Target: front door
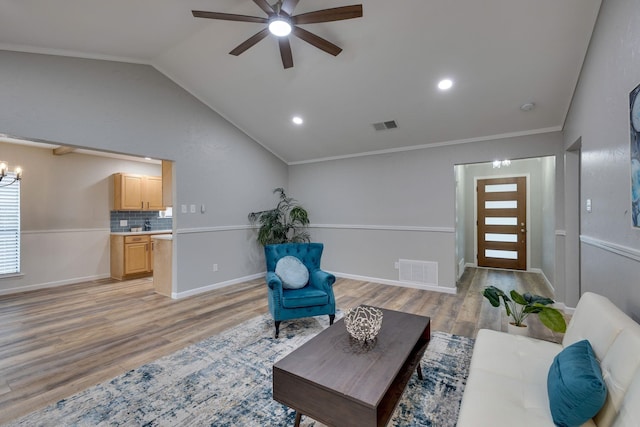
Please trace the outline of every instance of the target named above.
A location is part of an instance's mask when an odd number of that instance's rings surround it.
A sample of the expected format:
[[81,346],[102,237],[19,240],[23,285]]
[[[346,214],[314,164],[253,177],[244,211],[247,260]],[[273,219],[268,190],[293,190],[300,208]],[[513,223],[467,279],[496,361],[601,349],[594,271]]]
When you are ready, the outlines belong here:
[[487,267],[526,270],[527,227],[526,210],[526,177],[513,177],[509,178],[482,179],[477,181],[477,262],[479,267]]

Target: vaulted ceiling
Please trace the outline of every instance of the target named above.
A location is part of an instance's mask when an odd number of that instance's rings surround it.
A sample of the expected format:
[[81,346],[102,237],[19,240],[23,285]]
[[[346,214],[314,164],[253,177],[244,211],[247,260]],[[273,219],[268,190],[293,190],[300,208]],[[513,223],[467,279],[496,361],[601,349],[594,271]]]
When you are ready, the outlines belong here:
[[[289,164],[314,160],[432,145],[488,139],[562,129],[600,6],[601,0],[368,0],[363,3],[363,18],[300,26],[344,49],[336,58],[297,38],[291,37],[294,68],[283,69],[276,36],[270,35],[238,57],[227,53],[263,28],[264,24],[201,19],[193,18],[192,9],[267,17],[252,0],[0,0],[0,49],[125,61],[152,65]],[[354,4],[359,0],[300,1],[293,14]],[[395,120],[398,128],[376,131],[373,123]],[[437,82],[448,77],[455,83],[449,91],[439,91]],[[305,119],[300,126],[290,121],[295,114]],[[532,102],[536,107],[526,112],[519,107]]]

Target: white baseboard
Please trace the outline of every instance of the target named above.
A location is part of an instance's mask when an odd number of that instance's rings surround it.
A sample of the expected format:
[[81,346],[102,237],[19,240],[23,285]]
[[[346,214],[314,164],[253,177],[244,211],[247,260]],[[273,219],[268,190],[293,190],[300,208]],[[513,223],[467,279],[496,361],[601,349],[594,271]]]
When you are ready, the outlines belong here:
[[28,291],[43,289],[79,283],[109,278],[110,274],[105,274],[82,277],[79,277],[57,281],[35,284],[5,289],[0,290],[0,295],[3,295]]
[[230,286],[248,281],[266,277],[265,276],[266,272],[262,272],[251,275],[216,283],[209,285],[186,291],[177,293],[172,291],[171,299],[179,299],[195,295]]
[[461,278],[464,273],[466,264],[464,258],[463,258],[459,261],[458,266],[458,274],[456,280],[458,280]]
[[415,284],[407,283],[398,281],[364,276],[350,274],[337,272],[330,272],[337,277],[383,284],[388,285],[401,287],[405,287],[452,294],[457,294],[457,289],[454,287],[445,287],[433,285]]
[[532,268],[528,270],[531,272],[540,274],[543,278],[548,288],[555,294],[555,289],[544,273],[542,269],[536,268]]
[[569,307],[565,305],[565,303],[560,302],[556,302],[556,303],[552,305],[559,310],[563,311],[564,313],[573,315],[575,312],[575,307]]

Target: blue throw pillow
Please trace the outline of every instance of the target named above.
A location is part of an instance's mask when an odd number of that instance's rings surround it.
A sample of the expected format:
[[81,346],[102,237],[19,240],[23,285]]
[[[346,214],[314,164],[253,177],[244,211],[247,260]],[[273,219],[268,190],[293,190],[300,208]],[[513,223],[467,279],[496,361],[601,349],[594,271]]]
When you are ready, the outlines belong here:
[[291,256],[285,256],[278,261],[276,265],[275,272],[280,278],[283,284],[283,288],[288,289],[300,289],[307,285],[309,278],[309,273],[307,268],[298,258]]
[[565,348],[555,357],[548,374],[547,386],[551,413],[555,424],[560,427],[569,427],[580,426],[597,414],[605,402],[607,394],[606,384],[603,379],[600,367],[589,341],[582,340]]

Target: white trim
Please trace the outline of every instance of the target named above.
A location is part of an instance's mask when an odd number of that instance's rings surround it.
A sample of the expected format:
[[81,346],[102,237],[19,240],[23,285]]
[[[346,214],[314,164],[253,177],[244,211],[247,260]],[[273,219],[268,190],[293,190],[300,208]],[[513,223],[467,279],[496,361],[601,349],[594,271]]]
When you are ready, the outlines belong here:
[[287,162],[288,166],[322,162],[369,156],[418,150],[438,147],[455,145],[510,138],[561,131],[563,126],[554,126],[547,128],[535,129],[527,131],[516,132],[501,134],[458,140],[438,142],[427,144],[372,151],[354,154],[344,155],[298,161],[291,162]]
[[[342,229],[365,230],[383,231],[424,232],[451,233],[455,232],[454,227],[438,227],[416,226],[373,225],[359,224],[310,224],[308,228],[329,229]],[[212,232],[231,231],[257,229],[259,226],[251,225],[231,225],[227,226],[204,227],[192,228],[184,228],[175,230],[175,234],[211,233]]]
[[462,258],[458,263],[458,272],[457,279],[455,280],[459,280],[462,276],[464,273],[466,264],[464,258]]
[[182,234],[205,233],[217,232],[228,231],[232,231],[253,229],[258,227],[251,225],[231,225],[227,226],[204,227],[192,228],[187,228],[177,229],[174,234]]
[[555,235],[558,236],[566,237],[567,233],[566,230],[555,230]]
[[35,290],[55,287],[91,281],[105,279],[110,277],[110,274],[106,273],[108,274],[95,275],[68,279],[37,284],[35,284],[0,290],[0,295],[3,295]]
[[417,226],[405,226],[383,225],[348,224],[310,224],[309,228],[341,229],[373,230],[378,231],[400,231],[423,232],[453,233],[456,231],[453,227],[439,227]]
[[441,293],[456,294],[458,290],[454,287],[448,287],[407,283],[398,281],[357,275],[350,274],[330,271],[337,277],[361,281],[371,282],[376,283],[394,286],[402,287],[419,289],[423,290],[441,292]]
[[640,261],[640,250],[633,248],[620,245],[584,235],[580,235],[580,241],[583,243],[606,251],[612,253],[637,261]]
[[0,281],[4,279],[13,279],[17,278],[24,277],[24,273],[22,272],[19,272],[15,273],[9,273],[0,275]]
[[548,279],[545,274],[543,270],[539,268],[532,268],[527,271],[540,274],[543,278],[545,283],[547,286],[552,292],[555,296],[555,289],[554,287]]
[[44,234],[65,233],[75,233],[96,232],[100,232],[111,233],[110,228],[85,228],[81,229],[61,229],[39,230],[23,230],[20,234]]
[[266,272],[259,273],[230,280],[216,283],[178,293],[173,291],[171,297],[173,299],[179,299],[200,294],[229,286],[242,283],[248,281],[262,278],[265,276]]
[[558,309],[563,311],[564,313],[573,315],[575,312],[575,307],[569,307],[564,304],[566,303],[559,302],[555,302],[553,305],[554,308]]
[[141,59],[129,57],[107,55],[69,50],[65,49],[58,49],[38,47],[26,45],[0,43],[0,50],[4,50],[18,52],[34,53],[59,56],[81,58],[130,63],[136,64],[151,65],[149,61]]

